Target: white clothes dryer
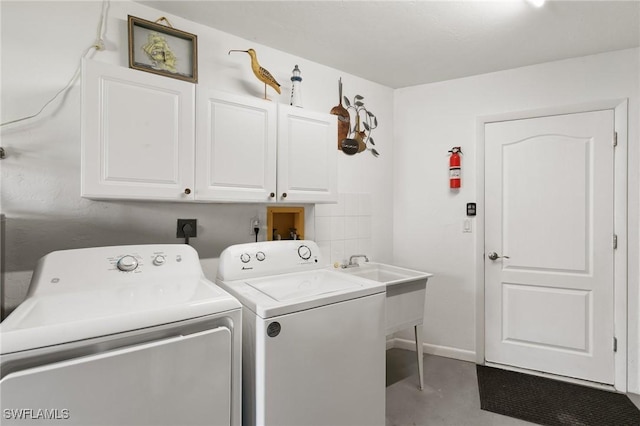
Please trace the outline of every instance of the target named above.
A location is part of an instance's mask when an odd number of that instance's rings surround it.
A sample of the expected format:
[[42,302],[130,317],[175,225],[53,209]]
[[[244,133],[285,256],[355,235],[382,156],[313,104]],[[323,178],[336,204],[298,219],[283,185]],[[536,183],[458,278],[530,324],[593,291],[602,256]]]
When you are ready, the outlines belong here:
[[241,425],[241,304],[226,292],[204,278],[196,251],[188,245],[133,245],[58,251],[44,256],[36,266],[27,299],[0,324],[0,405],[3,425],[20,424],[111,425]]
[[376,282],[326,269],[318,247],[313,241],[299,240],[244,244],[228,247],[221,255],[216,283],[234,295],[243,305],[243,421],[245,425],[295,426],[385,425],[385,286]]

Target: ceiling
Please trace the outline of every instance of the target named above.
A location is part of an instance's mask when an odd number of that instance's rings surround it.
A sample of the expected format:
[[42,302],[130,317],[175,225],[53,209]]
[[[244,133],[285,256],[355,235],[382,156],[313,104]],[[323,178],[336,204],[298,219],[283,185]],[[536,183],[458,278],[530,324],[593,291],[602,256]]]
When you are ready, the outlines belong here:
[[557,60],[640,46],[640,0],[624,1],[548,1],[540,9],[523,0],[481,1],[241,1],[212,1],[163,0],[138,2],[155,8],[288,53],[347,72],[392,88],[398,88],[480,74]]

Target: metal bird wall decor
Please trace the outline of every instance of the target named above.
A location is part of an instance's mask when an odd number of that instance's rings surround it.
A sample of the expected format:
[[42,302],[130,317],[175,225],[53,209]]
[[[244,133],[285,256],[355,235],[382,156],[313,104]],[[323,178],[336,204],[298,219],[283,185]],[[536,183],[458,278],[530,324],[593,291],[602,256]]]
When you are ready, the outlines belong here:
[[265,91],[264,98],[267,99],[266,90],[266,86],[269,85],[279,94],[281,93],[280,85],[275,79],[269,71],[264,68],[259,64],[255,50],[251,48],[247,50],[229,50],[228,55],[232,52],[241,52],[248,53],[251,59],[251,67],[254,74],[259,80],[265,84]]

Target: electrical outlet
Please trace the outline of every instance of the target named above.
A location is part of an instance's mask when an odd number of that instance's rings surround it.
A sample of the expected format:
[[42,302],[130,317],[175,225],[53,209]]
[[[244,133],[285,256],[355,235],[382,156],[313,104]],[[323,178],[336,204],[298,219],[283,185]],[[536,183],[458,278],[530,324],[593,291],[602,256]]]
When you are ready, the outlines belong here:
[[197,219],[177,219],[177,229],[176,238],[186,238],[185,232],[185,228],[186,224],[191,226],[191,231],[188,237],[193,238],[197,237]]
[[255,235],[254,227],[259,229],[261,228],[261,224],[259,219],[257,216],[253,216],[255,217],[251,218],[250,225],[250,235]]

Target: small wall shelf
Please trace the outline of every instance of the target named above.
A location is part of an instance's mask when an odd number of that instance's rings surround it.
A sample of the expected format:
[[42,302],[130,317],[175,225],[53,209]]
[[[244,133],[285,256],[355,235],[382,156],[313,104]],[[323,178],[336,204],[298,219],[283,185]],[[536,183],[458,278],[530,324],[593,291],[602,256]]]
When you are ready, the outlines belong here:
[[295,234],[297,239],[304,239],[304,207],[267,207],[267,240],[270,241],[279,239],[286,240],[290,240],[294,239],[293,234]]

